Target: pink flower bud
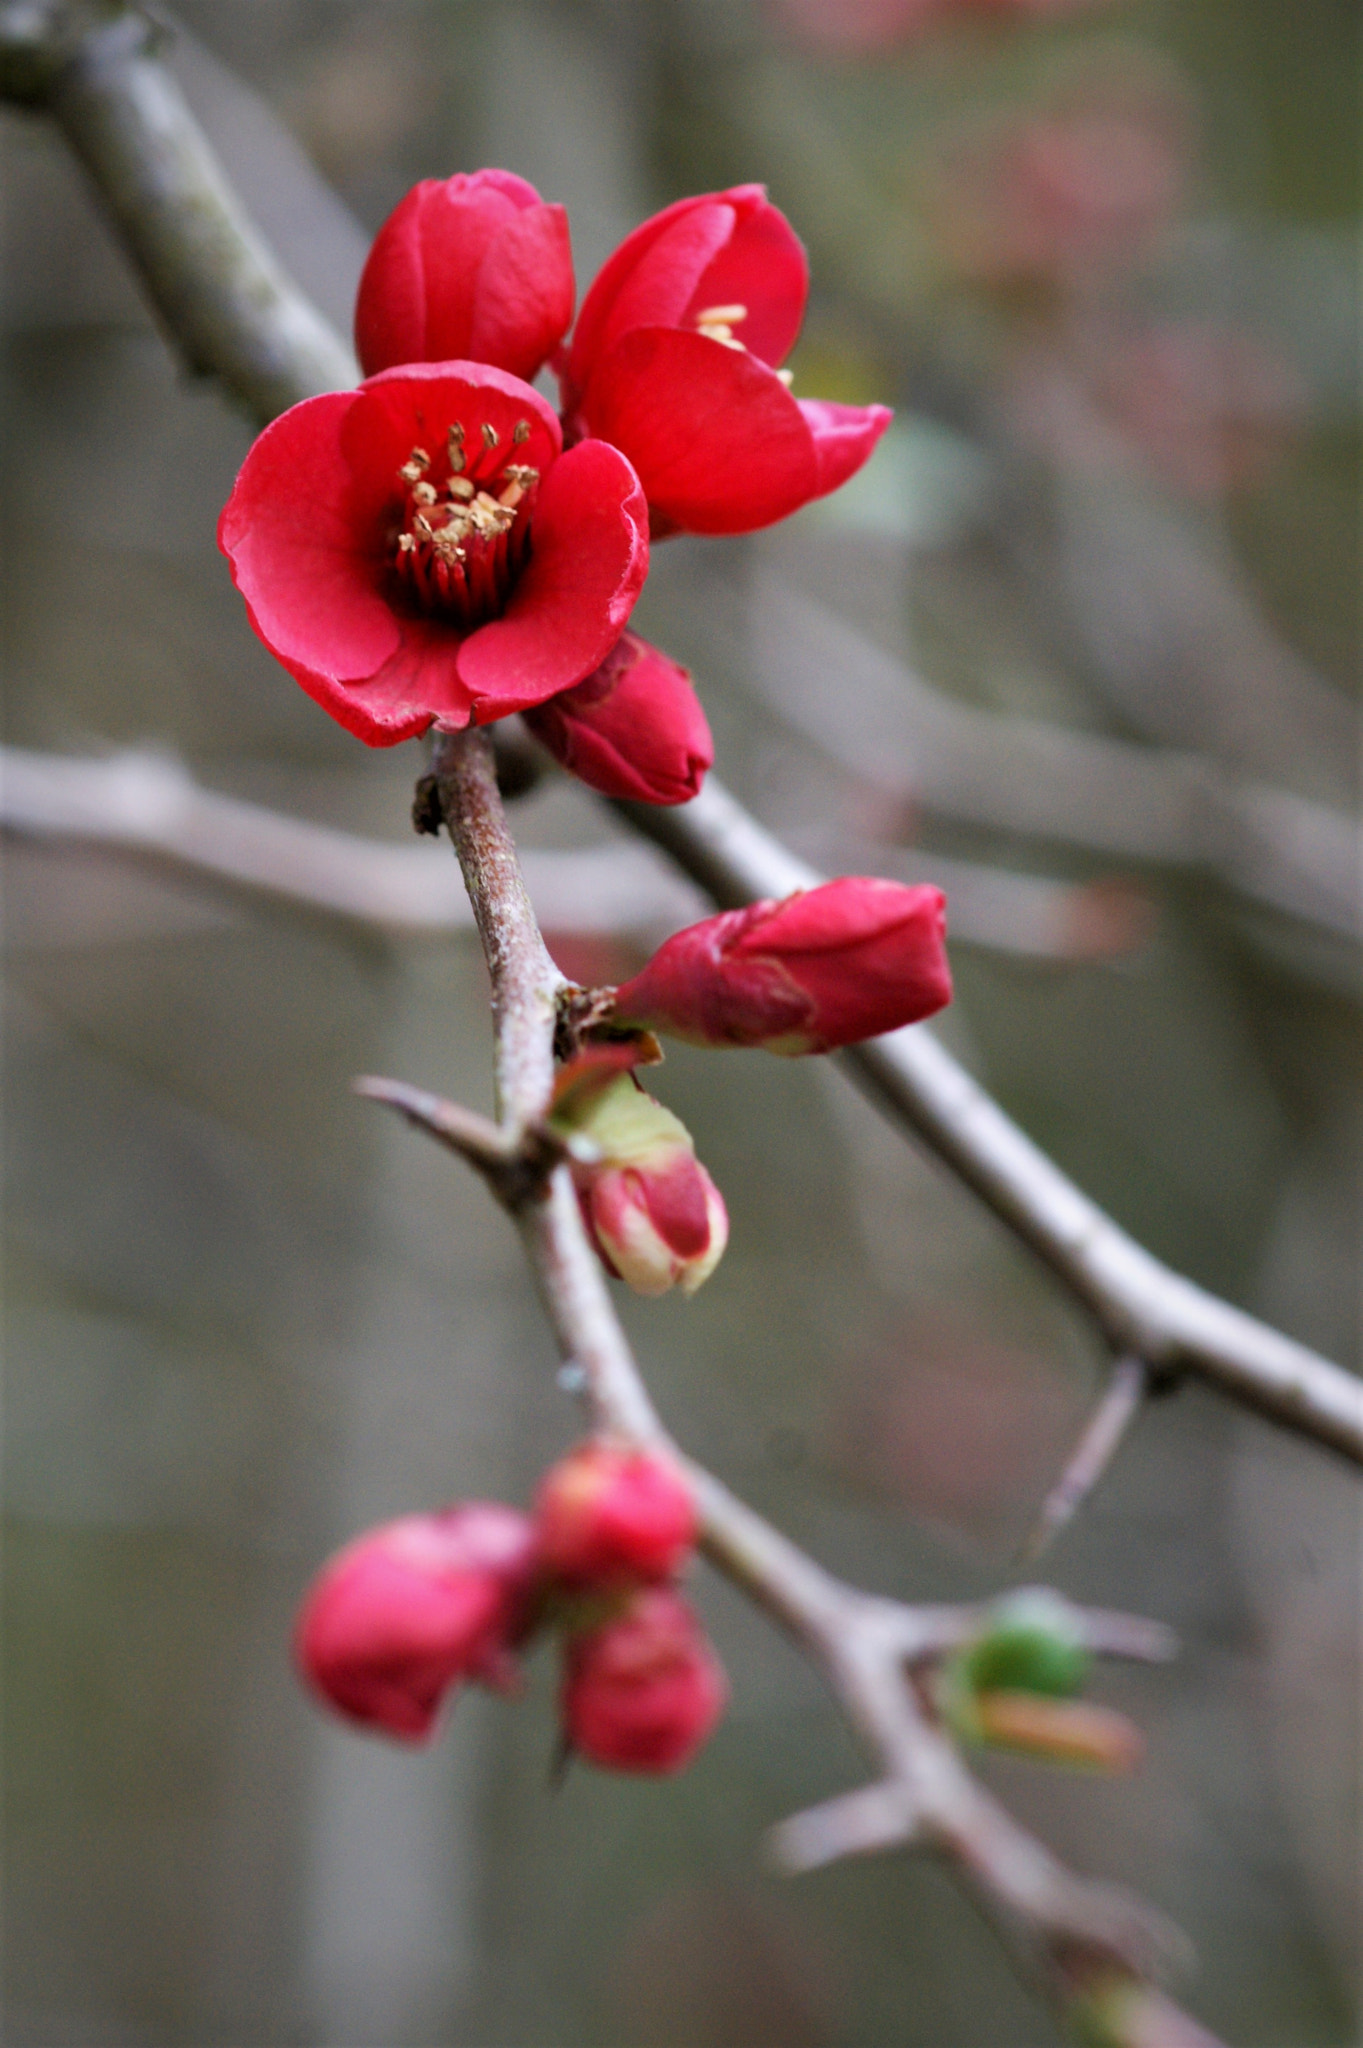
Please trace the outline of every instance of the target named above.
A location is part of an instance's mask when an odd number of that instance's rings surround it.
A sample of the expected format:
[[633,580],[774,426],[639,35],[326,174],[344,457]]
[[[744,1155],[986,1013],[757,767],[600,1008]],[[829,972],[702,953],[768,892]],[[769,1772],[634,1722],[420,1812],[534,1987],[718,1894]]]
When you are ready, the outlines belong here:
[[609,796],[666,805],[685,803],[697,794],[713,759],[713,745],[706,717],[684,668],[631,632],[626,632],[602,665],[582,683],[524,714],[525,723],[562,766],[594,789]]
[[490,169],[417,183],[380,228],[360,279],[355,316],[356,349],[367,377],[393,365],[466,359],[486,363],[531,380],[559,341],[571,319],[575,293],[567,217],[563,207],[542,202],[535,188],[511,172]]
[[782,1054],[825,1052],[922,1020],[951,1001],[951,980],[945,952],[945,900],[939,889],[850,876],[776,902],[764,901],[702,921],[670,937],[641,972],[614,994],[618,1020],[709,1046],[758,1046]]
[[561,1106],[554,1121],[588,1137],[599,1155],[593,1163],[572,1161],[573,1177],[586,1226],[607,1269],[642,1295],[658,1295],[679,1284],[684,1294],[693,1293],[712,1273],[727,1244],[728,1220],[723,1198],[695,1156],[693,1142],[681,1121],[646,1094],[628,1073],[615,1078],[589,1098]]
[[500,1688],[514,1680],[513,1648],[525,1632],[537,1566],[535,1530],[526,1517],[498,1504],[472,1501],[432,1515],[411,1515],[369,1531],[336,1554],[317,1577],[300,1610],[295,1636],[296,1663],[312,1688],[341,1715],[406,1740],[421,1741],[431,1732],[442,1698],[458,1681],[470,1677]]
[[582,1585],[607,1585],[624,1581],[666,1579],[678,1570],[695,1543],[697,1523],[690,1492],[679,1472],[661,1457],[598,1439],[581,1445],[556,1464],[541,1483],[534,1506],[543,1569],[560,1581]]
[[726,1677],[692,1609],[678,1593],[667,1587],[645,1587],[613,1619],[569,1639],[560,1704],[565,1735],[575,1750],[604,1768],[666,1774],[687,1764],[711,1734],[727,1700]]

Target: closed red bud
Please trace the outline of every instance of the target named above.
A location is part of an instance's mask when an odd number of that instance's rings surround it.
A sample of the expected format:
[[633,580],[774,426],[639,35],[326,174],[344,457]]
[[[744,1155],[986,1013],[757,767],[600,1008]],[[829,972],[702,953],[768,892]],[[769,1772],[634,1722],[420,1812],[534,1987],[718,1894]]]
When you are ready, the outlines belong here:
[[696,1541],[696,1513],[688,1486],[674,1466],[656,1455],[599,1440],[582,1445],[551,1468],[538,1490],[535,1508],[542,1568],[560,1581],[581,1585],[607,1585],[624,1581],[665,1579],[678,1570]]
[[666,805],[684,804],[697,794],[713,759],[713,745],[706,717],[684,668],[631,632],[626,632],[602,665],[584,681],[523,715],[527,726],[563,767],[603,795]]
[[407,194],[380,229],[361,275],[354,321],[357,351],[367,377],[392,365],[465,359],[491,364],[529,381],[554,349],[571,320],[575,291],[566,210],[543,202],[534,187],[508,171],[486,169],[444,180],[423,180]]
[[624,1073],[586,1100],[561,1106],[554,1123],[590,1139],[598,1155],[594,1162],[572,1161],[572,1172],[585,1224],[607,1269],[643,1295],[659,1295],[678,1284],[686,1295],[695,1291],[714,1270],[727,1244],[728,1220],[722,1196],[695,1156],[693,1143],[683,1124]]
[[756,1046],[785,1055],[824,1052],[899,1028],[934,1014],[951,1000],[951,979],[945,951],[945,900],[940,889],[851,876],[777,901],[764,901],[702,921],[667,940],[640,974],[614,992],[617,1019],[707,1046]]
[[431,1515],[410,1515],[370,1531],[334,1555],[306,1595],[296,1626],[294,1655],[310,1686],[340,1715],[402,1739],[418,1742],[430,1734],[443,1698],[457,1682],[470,1677],[501,1688],[515,1678],[512,1653],[525,1631],[537,1568],[535,1529],[527,1517],[499,1504],[472,1501]]
[[713,1731],[727,1700],[727,1679],[689,1603],[671,1588],[657,1586],[641,1589],[615,1618],[569,1639],[560,1704],[565,1736],[575,1750],[592,1761],[610,1769],[661,1774],[676,1771],[689,1762]]

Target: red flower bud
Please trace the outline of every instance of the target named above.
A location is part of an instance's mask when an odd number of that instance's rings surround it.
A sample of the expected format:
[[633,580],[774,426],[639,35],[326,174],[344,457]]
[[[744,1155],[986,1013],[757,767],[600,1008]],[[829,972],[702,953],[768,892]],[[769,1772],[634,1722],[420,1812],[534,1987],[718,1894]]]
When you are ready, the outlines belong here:
[[554,1117],[554,1124],[589,1138],[599,1156],[592,1162],[572,1161],[572,1172],[586,1226],[607,1269],[643,1295],[658,1295],[678,1284],[689,1295],[709,1277],[726,1247],[728,1232],[727,1210],[716,1186],[696,1158],[691,1137],[680,1121],[624,1073],[590,1095],[585,1089],[564,1099]]
[[702,921],[667,940],[640,974],[615,992],[615,1013],[619,1020],[709,1046],[757,1046],[786,1055],[828,1051],[921,1020],[949,1003],[952,991],[945,951],[945,900],[939,889],[850,876],[776,902],[764,901]]
[[626,632],[599,668],[583,682],[524,714],[525,723],[564,768],[604,795],[666,805],[685,803],[697,794],[713,759],[713,745],[706,717],[684,668],[631,632]]
[[309,1684],[340,1715],[415,1742],[430,1734],[444,1694],[465,1677],[504,1687],[515,1675],[510,1653],[525,1631],[536,1568],[536,1536],[528,1518],[496,1503],[472,1502],[431,1515],[411,1515],[369,1531],[335,1555],[315,1580],[300,1611],[295,1634],[295,1660]]
[[546,1572],[567,1583],[603,1585],[619,1581],[665,1579],[677,1571],[695,1543],[697,1523],[691,1494],[677,1469],[656,1455],[599,1440],[580,1445],[551,1469],[539,1487],[535,1507],[541,1563]]
[[360,279],[355,318],[356,347],[366,376],[395,365],[471,358],[531,380],[560,340],[572,316],[575,291],[567,218],[562,206],[544,204],[533,186],[510,172],[488,169],[417,183],[380,228]]
[[725,1676],[692,1609],[678,1593],[667,1587],[649,1587],[635,1594],[624,1611],[602,1625],[569,1639],[560,1704],[565,1736],[580,1754],[609,1769],[657,1773],[673,1772],[691,1760],[713,1730],[727,1700]]

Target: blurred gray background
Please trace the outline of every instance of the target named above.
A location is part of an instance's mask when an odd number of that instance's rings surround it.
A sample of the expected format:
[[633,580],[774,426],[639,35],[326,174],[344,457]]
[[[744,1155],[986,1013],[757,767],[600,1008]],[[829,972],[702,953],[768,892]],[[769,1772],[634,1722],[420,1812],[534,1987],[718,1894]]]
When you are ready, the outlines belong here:
[[[1185,0],[1012,21],[845,0],[197,0],[170,59],[254,214],[307,289],[344,326],[369,235],[415,177],[504,163],[570,206],[579,285],[639,217],[688,191],[764,178],[810,247],[815,295],[794,364],[797,393],[895,403],[895,429],[859,481],[765,536],[660,546],[636,622],[695,670],[727,781],[802,851],[830,867],[944,881],[959,993],[944,1038],[1073,1175],[1165,1259],[1343,1359],[1356,1344],[1360,953],[1352,840],[1357,754],[1356,10],[1345,0]],[[695,1589],[733,1677],[733,1708],[702,1760],[676,1784],[576,1772],[554,1793],[551,1660],[518,1706],[469,1696],[431,1752],[402,1753],[324,1722],[289,1673],[291,1611],[326,1552],[368,1522],[469,1494],[520,1500],[576,1429],[506,1221],[457,1165],[346,1092],[366,1069],[488,1104],[487,986],[470,936],[405,937],[108,851],[21,836],[6,843],[6,2039],[21,2048],[1041,2048],[1057,2037],[962,1899],[932,1866],[891,1858],[783,1885],[761,1870],[762,1829],[861,1768],[816,1678],[727,1587],[702,1574]],[[837,1571],[905,1598],[980,1595],[1017,1579],[1012,1556],[1102,1380],[1091,1334],[996,1226],[823,1065],[676,1050],[657,1081],[730,1201],[732,1248],[695,1302],[621,1303],[664,1416],[691,1449]],[[1192,2007],[1239,2048],[1341,2048],[1355,2038],[1358,1488],[1342,1466],[1190,1388],[1150,1406],[1100,1494],[1044,1567],[1067,1593],[1173,1622],[1186,1648],[1171,1671],[1104,1671],[1097,1688],[1148,1731],[1144,1772],[1117,1784],[996,1761],[985,1773],[1065,1856],[1146,1891],[1198,1944]],[[6,741],[25,750],[173,755],[215,791],[400,844],[420,746],[370,754],[326,719],[253,640],[212,536],[250,430],[171,361],[56,134],[4,113]],[[528,847],[600,847],[616,830],[587,794],[554,779],[517,808]],[[568,973],[614,980],[643,949],[584,905],[550,939]]]

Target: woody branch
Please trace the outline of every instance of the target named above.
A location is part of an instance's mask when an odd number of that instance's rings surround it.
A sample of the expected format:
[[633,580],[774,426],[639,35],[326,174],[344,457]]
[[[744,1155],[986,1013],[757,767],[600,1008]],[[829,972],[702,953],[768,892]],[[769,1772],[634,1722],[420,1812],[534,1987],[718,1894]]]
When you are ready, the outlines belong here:
[[[1128,2009],[1129,2028],[1108,2038],[1135,2041],[1142,2023],[1160,2044],[1210,2042],[1148,1982],[1180,1950],[1179,1936],[1118,1889],[1078,1878],[1029,1835],[972,1777],[930,1705],[922,1674],[981,1625],[980,1609],[911,1606],[865,1594],[828,1573],[672,1443],[648,1395],[581,1219],[568,1167],[542,1149],[554,1074],[555,996],[564,982],[543,944],[524,886],[497,787],[492,747],[485,733],[470,730],[437,739],[433,776],[418,795],[419,816],[434,802],[451,835],[474,907],[492,984],[500,1124],[472,1144],[464,1113],[396,1084],[371,1079],[360,1085],[478,1165],[515,1219],[563,1359],[577,1374],[595,1427],[643,1448],[664,1451],[688,1473],[707,1557],[791,1633],[821,1669],[879,1775],[874,1784],[785,1822],[772,1836],[773,1855],[789,1871],[809,1870],[844,1856],[909,1844],[943,1853],[1025,1957],[1042,1986],[1062,2009],[1101,1998],[1110,2011]],[[1085,1611],[1079,1622],[1090,1649],[1148,1660],[1170,1654],[1167,1631],[1132,1617]],[[518,1156],[526,1172],[508,1175],[505,1167]]]
[[[145,284],[162,325],[192,368],[212,375],[262,423],[297,399],[356,381],[352,354],[274,261],[251,227],[173,78],[156,58],[151,24],[116,0],[0,0],[0,96],[53,115],[76,150]],[[1042,1261],[1093,1317],[1117,1356],[1141,1359],[1148,1373],[1164,1377],[1194,1372],[1231,1399],[1363,1465],[1363,1387],[1353,1375],[1164,1267],[1076,1187],[924,1029],[920,1025],[842,1055],[850,1070],[884,1114],[925,1142]],[[712,778],[699,798],[677,810],[619,806],[634,826],[661,846],[723,906],[806,886],[818,877],[758,826]],[[1093,1476],[1089,1434],[1077,1462]]]

